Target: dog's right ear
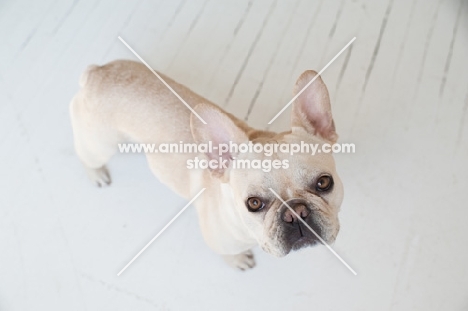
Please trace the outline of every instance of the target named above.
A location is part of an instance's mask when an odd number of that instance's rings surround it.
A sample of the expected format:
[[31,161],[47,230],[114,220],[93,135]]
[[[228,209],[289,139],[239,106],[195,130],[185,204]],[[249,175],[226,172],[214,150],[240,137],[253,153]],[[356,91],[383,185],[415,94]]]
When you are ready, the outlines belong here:
[[315,71],[309,70],[303,73],[298,79],[294,91],[295,95],[299,93],[311,80],[315,78],[314,82],[302,91],[293,104],[291,120],[292,130],[293,132],[299,128],[305,129],[309,133],[313,135],[317,135],[328,141],[335,143],[338,138],[336,132],[331,110],[329,94],[325,84]]
[[[190,123],[192,135],[196,143],[201,144],[207,144],[211,142],[214,148],[210,153],[209,149],[206,153],[208,160],[219,160],[220,157],[228,163],[228,170],[232,165],[232,159],[238,155],[234,154],[229,150],[221,155],[219,155],[220,145],[225,144],[229,145],[231,143],[237,144],[248,143],[248,138],[245,132],[235,124],[229,116],[218,108],[209,104],[201,103],[194,108],[195,112],[208,124],[204,124],[196,115],[192,113],[190,119]],[[228,176],[226,168],[218,167],[220,168],[210,170],[214,176],[227,180]]]

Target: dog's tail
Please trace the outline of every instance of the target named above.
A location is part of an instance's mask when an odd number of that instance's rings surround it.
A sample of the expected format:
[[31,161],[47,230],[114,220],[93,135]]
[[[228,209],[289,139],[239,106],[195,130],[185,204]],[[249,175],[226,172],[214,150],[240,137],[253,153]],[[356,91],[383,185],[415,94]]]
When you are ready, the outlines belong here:
[[91,65],[86,68],[86,69],[82,74],[80,78],[79,83],[80,87],[84,87],[87,84],[90,73],[95,69],[99,67],[100,66],[95,65]]

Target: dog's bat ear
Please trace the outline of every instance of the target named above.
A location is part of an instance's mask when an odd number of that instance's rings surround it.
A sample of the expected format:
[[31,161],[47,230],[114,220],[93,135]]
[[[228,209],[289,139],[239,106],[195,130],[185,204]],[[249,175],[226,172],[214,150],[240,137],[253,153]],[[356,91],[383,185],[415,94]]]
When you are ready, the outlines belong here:
[[[220,155],[221,145],[228,146],[231,142],[238,145],[243,143],[247,143],[249,139],[244,131],[239,127],[235,123],[228,115],[217,107],[210,104],[202,103],[195,106],[194,111],[207,123],[205,124],[193,113],[191,114],[190,123],[192,135],[196,143],[201,144],[208,144],[211,142],[213,150],[205,152],[208,160],[220,160],[220,158],[226,162],[228,169],[232,164],[232,159],[238,155],[233,153],[229,150]],[[223,177],[226,181],[228,177],[226,173],[227,169],[219,166],[217,169],[211,169],[211,172],[218,177]]]
[[[324,139],[333,143],[337,141],[338,137],[335,130],[335,126],[333,121],[328,91],[325,84],[315,71],[309,70],[303,73],[297,80],[294,90],[294,97],[302,91],[293,104],[291,122],[293,132],[299,128],[305,129],[308,133],[322,137]],[[315,80],[303,90],[304,87],[315,78]]]

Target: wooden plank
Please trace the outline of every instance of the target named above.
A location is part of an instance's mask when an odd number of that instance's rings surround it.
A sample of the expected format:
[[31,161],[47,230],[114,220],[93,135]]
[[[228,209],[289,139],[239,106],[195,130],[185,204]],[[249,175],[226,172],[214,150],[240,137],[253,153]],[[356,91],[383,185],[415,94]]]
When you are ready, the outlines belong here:
[[[158,58],[159,54],[150,52],[157,48],[161,48],[161,40],[177,18],[181,10],[185,4],[186,0],[175,1],[163,0],[156,2],[149,0],[137,8],[138,12],[134,15],[135,17],[129,20],[127,26],[120,30],[120,34],[148,63],[158,70],[163,66]],[[120,58],[137,59],[132,55],[128,54],[128,49],[116,38],[107,55],[105,55],[105,62]],[[150,36],[150,40],[146,39]]]
[[[140,49],[145,50],[145,44],[147,40],[139,40],[140,38],[144,38],[145,30],[146,32],[150,21],[156,18],[161,18],[157,13],[164,12],[161,8],[164,4],[163,0],[154,1],[150,0],[144,0],[134,7],[132,12],[130,12],[118,31],[118,34],[122,37],[137,42]],[[116,40],[110,41],[110,46],[102,57],[99,64],[107,63],[118,58],[122,57],[122,42],[116,38]],[[130,38],[127,38],[127,33],[130,33]]]
[[154,47],[151,52],[155,57],[157,54],[158,63],[162,65],[157,67],[162,71],[165,72],[165,68],[169,66],[175,56],[182,47],[187,37],[191,32],[194,26],[198,23],[200,15],[206,7],[206,0],[197,0],[193,1],[185,1],[174,18],[170,23],[166,31],[163,33],[161,38]]
[[15,7],[6,7],[1,16],[4,16],[0,20],[0,38],[4,39],[3,44],[9,48],[7,49],[2,49],[0,52],[1,59],[0,65],[0,69],[4,72],[12,65],[12,61],[27,47],[31,39],[35,36],[36,32],[45,19],[51,15],[47,12],[53,11],[57,0],[45,0],[47,1],[28,3],[19,1]]
[[202,55],[200,55],[203,68],[198,67],[199,71],[198,79],[200,80],[201,89],[201,93],[207,95],[211,93],[213,88],[217,88],[221,83],[225,83],[225,79],[215,80],[217,72],[227,56],[236,38],[239,34],[239,30],[244,24],[246,19],[249,14],[253,4],[253,0],[244,1],[240,1],[225,3],[220,3],[216,2],[217,15],[222,16],[222,19],[214,26],[215,30],[210,42],[211,43]]
[[444,18],[439,21],[441,30],[440,36],[445,42],[446,48],[437,53],[439,66],[438,76],[443,78],[436,80],[441,84],[433,86],[439,93],[433,96],[440,95],[442,85],[444,89],[442,97],[438,97],[437,105],[432,107],[434,112],[435,132],[439,139],[446,143],[446,147],[458,153],[459,156],[464,157],[468,156],[467,143],[468,143],[467,126],[468,75],[468,64],[466,61],[466,55],[468,55],[468,6],[466,1],[450,2],[447,6],[445,13]]
[[276,52],[271,60],[271,63],[265,72],[262,83],[259,87],[257,97],[251,100],[251,121],[261,128],[268,128],[267,124],[270,120],[279,103],[285,105],[290,99],[296,77],[292,77],[293,73],[304,47],[321,6],[322,2],[302,1],[298,3],[297,8],[292,14],[294,14],[291,24],[287,29],[285,34],[280,42]]
[[[329,57],[325,56],[329,36],[335,26],[335,22],[342,3],[339,1],[322,1],[313,14],[312,8],[308,10],[310,12],[310,16],[314,19],[310,29],[305,39],[305,44],[302,46],[296,61],[293,65],[292,72],[289,79],[290,83],[285,83],[281,86],[281,100],[277,100],[271,103],[271,107],[268,112],[266,122],[268,122],[289,102],[292,97],[292,88],[295,82],[301,73],[308,69],[312,69],[319,72],[351,38],[348,38],[339,49],[335,51],[333,55]],[[286,130],[290,128],[290,107],[275,120],[273,124],[266,127],[279,130]],[[323,58],[327,58],[326,62],[322,64],[320,63]],[[325,72],[324,77],[327,77]]]
[[222,82],[213,86],[208,92],[206,96],[215,102],[224,106],[231,96],[233,91],[236,87],[255,46],[266,24],[268,23],[269,15],[274,8],[276,1],[270,1],[262,0],[260,1],[254,1],[246,16],[240,26],[228,49],[222,57],[222,61],[219,63],[218,67],[210,81],[215,82]]
[[263,30],[261,34],[259,33],[255,47],[251,51],[251,56],[246,60],[245,67],[240,73],[239,82],[231,89],[232,95],[226,98],[226,107],[242,118],[246,118],[249,114],[253,106],[267,76],[269,71],[272,66],[282,42],[297,11],[297,2],[290,3],[278,2]]
[[214,1],[210,1],[205,10],[204,14],[195,26],[190,36],[186,39],[178,54],[167,68],[165,72],[177,80],[180,81],[201,94],[207,94],[211,87],[209,80],[215,72],[220,61],[225,52],[229,47],[229,43],[236,34],[239,23],[242,18],[251,6],[252,2],[244,1],[224,3]]

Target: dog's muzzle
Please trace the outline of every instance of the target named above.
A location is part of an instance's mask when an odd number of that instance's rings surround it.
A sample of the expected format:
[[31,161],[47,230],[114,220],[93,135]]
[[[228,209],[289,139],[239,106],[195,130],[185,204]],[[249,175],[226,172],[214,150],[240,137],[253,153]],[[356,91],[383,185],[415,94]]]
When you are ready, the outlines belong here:
[[[302,199],[291,199],[280,207],[279,217],[280,217],[279,221],[283,228],[285,244],[294,249],[298,249],[307,246],[313,245],[321,241],[316,236],[317,233],[321,238],[322,231],[321,227],[317,224],[313,210],[308,202]],[[302,222],[304,221],[316,234],[315,234]]]

